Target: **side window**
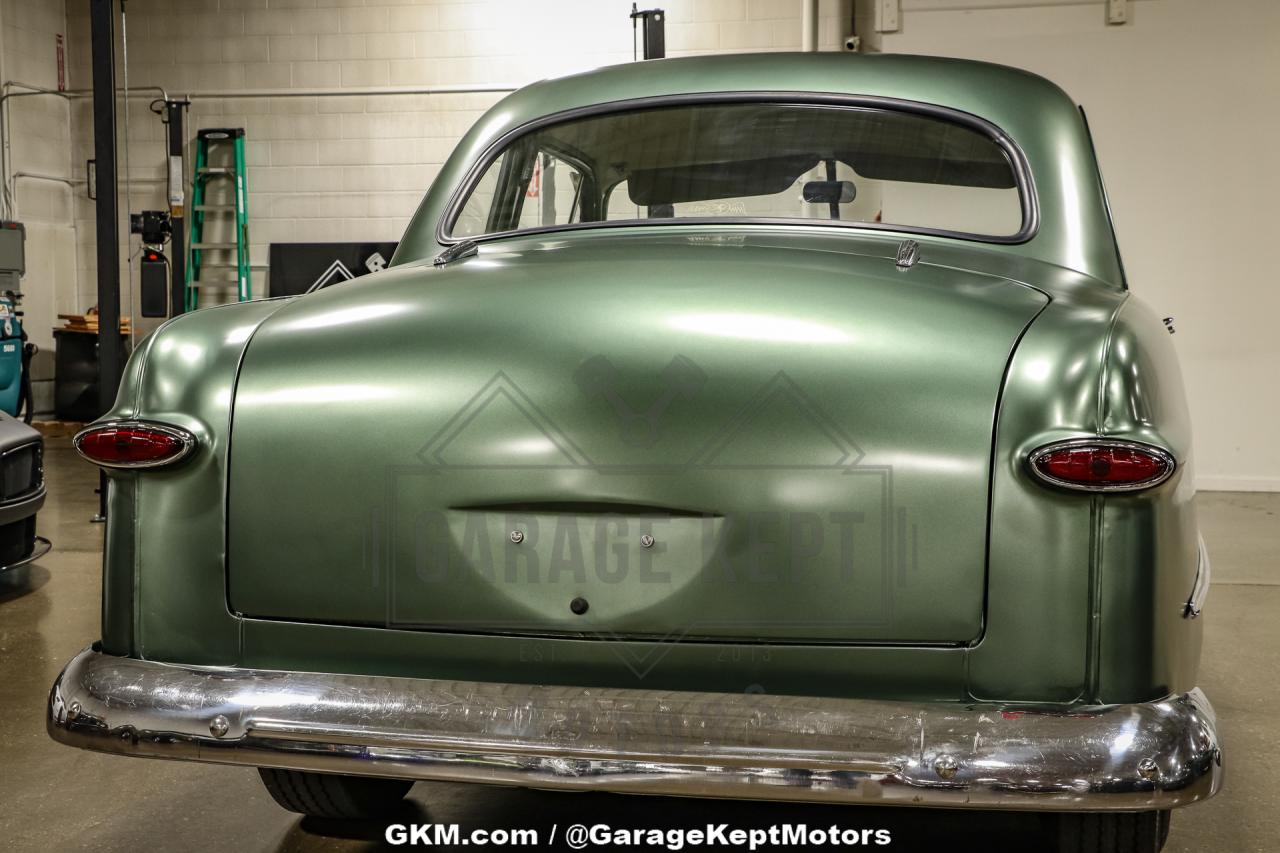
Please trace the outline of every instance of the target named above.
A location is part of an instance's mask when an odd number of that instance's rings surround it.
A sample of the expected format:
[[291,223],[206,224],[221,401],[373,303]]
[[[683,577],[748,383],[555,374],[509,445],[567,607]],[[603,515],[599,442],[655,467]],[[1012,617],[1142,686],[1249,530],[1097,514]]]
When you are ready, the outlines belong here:
[[517,228],[524,229],[576,223],[581,221],[581,194],[583,179],[581,172],[575,167],[556,156],[546,152],[539,152],[536,157],[532,174],[525,188],[523,202]]
[[526,154],[517,147],[504,152],[485,171],[460,212],[452,231],[455,237],[469,237],[502,231],[571,224],[582,221],[581,195],[584,181],[580,170],[554,155],[543,151],[534,155],[531,166]]
[[460,212],[452,231],[454,236],[462,238],[485,234],[489,232],[489,217],[495,205],[499,176],[503,174],[503,162],[508,156],[508,152],[504,152],[484,173]]
[[647,214],[646,209],[630,200],[628,182],[624,180],[609,189],[604,218],[608,220],[629,220],[646,218]]

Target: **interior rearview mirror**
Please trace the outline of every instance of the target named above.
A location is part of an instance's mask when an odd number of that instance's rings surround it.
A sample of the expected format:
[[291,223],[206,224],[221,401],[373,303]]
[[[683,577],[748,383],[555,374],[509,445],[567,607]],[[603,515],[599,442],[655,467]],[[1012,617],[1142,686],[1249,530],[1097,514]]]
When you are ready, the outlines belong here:
[[803,198],[805,202],[820,204],[845,204],[853,201],[856,196],[856,186],[850,181],[838,181],[815,180],[806,182],[803,187]]

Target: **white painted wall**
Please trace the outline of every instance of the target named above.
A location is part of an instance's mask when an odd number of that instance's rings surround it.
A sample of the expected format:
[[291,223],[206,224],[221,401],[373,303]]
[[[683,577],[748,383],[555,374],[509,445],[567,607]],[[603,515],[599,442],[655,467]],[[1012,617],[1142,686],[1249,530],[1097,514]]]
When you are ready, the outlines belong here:
[[1198,482],[1203,489],[1280,491],[1280,443],[1276,439],[1280,413],[1280,283],[1276,210],[1280,184],[1280,2],[1272,0],[1130,0],[1128,24],[1107,26],[1103,3],[1009,3],[998,0],[902,0],[901,31],[882,35],[881,49],[894,52],[940,54],[998,62],[1029,69],[1058,83],[1086,108],[1110,195],[1122,251],[1133,291],[1162,315],[1176,317],[1176,341],[1191,403],[1195,429]]
[[[53,348],[52,328],[56,313],[75,311],[77,237],[73,223],[72,188],[64,184],[28,178],[16,179],[10,209],[0,214],[25,222],[27,273],[22,282],[27,333],[42,351],[33,362],[33,387],[37,410],[52,408]],[[57,88],[56,35],[65,31],[64,0],[0,0],[0,80],[15,80],[41,87]],[[70,173],[72,147],[68,104],[59,97],[38,96],[9,99],[5,116],[10,128],[11,148],[7,153],[10,173],[27,172],[66,178]]]
[[[632,59],[631,0],[490,0],[462,2],[374,0],[128,0],[129,85],[162,84],[172,94],[211,90],[400,87],[481,84],[522,84]],[[247,128],[249,208],[255,295],[264,294],[268,246],[274,242],[398,240],[418,203],[458,139],[501,94],[413,96],[335,96],[229,100],[194,97],[191,112],[191,136],[198,127],[237,126]],[[677,0],[656,5],[667,7],[667,51],[669,56],[722,51],[795,50],[801,45],[801,6],[798,0]],[[133,100],[129,130],[131,175],[139,182],[163,177],[164,138],[161,123],[146,110],[146,100]],[[87,3],[68,7],[74,87],[91,86]],[[81,197],[75,211],[81,234],[78,263],[83,298],[92,304],[96,271],[92,203]],[[821,45],[837,48],[848,19],[847,0],[823,0],[820,9]],[[92,106],[86,101],[74,105],[75,163],[92,156]],[[163,207],[162,185],[135,185],[130,199],[133,210]],[[155,322],[139,321],[144,332]]]

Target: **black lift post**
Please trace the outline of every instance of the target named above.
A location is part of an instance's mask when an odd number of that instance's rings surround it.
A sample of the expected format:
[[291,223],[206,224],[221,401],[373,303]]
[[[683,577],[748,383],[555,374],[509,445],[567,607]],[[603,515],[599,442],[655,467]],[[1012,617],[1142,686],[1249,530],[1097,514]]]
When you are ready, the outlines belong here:
[[[90,0],[94,131],[95,148],[97,295],[99,319],[98,338],[99,408],[104,414],[114,403],[121,377],[123,354],[120,332],[120,294],[116,138],[114,0]],[[100,511],[98,520],[105,520],[107,499],[106,476],[101,474],[99,489]]]
[[633,24],[633,55],[635,51],[635,32],[638,20],[642,29],[643,51],[643,60],[660,59],[665,57],[665,13],[663,9],[657,9],[639,10],[634,2],[630,16]]
[[182,313],[185,307],[186,243],[185,212],[188,202],[185,196],[185,172],[183,168],[183,157],[185,141],[185,115],[190,102],[186,100],[170,100],[164,102],[165,117],[168,133],[170,211],[172,230],[170,241],[171,248],[169,266],[171,279],[170,296],[170,317]]

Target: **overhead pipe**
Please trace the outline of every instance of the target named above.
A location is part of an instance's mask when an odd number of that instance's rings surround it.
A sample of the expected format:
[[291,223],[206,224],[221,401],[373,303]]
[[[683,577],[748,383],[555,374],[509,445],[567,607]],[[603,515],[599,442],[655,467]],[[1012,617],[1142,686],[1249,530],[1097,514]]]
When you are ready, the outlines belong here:
[[[14,206],[10,184],[16,181],[16,177],[9,172],[12,157],[8,117],[6,110],[8,102],[11,98],[41,96],[55,96],[67,101],[92,98],[93,89],[79,89],[62,91],[13,80],[9,80],[0,85],[0,202],[6,211],[11,211]],[[127,94],[124,89],[116,88],[117,98],[124,95],[142,97],[141,92],[159,93],[167,99],[167,93],[163,87],[157,86],[133,87]],[[18,88],[23,91],[11,91]]]
[[[472,94],[501,94],[513,92],[520,87],[509,84],[473,85],[416,87],[289,88],[193,91],[181,96],[185,100],[205,99],[210,100],[231,99],[318,97],[341,97]],[[13,178],[7,171],[10,149],[7,125],[4,121],[3,107],[10,98],[36,96],[54,96],[69,100],[92,98],[93,89],[58,90],[11,80],[0,85],[0,178]],[[127,97],[159,96],[166,101],[172,100],[165,87],[154,85],[130,86]],[[10,203],[9,180],[3,180],[0,193],[6,205]],[[125,89],[116,88],[117,97],[126,95]]]
[[[259,88],[251,89],[190,91],[181,97],[188,99],[202,98],[211,99],[279,97],[432,95],[465,94],[510,93],[521,87],[509,84],[469,84],[422,87],[407,86],[400,87],[288,88]],[[5,81],[3,89],[20,88],[22,92],[7,92],[0,96],[0,102],[12,97],[40,95],[53,95],[70,99],[93,98],[93,89],[80,89],[60,91],[14,81]],[[130,86],[128,93],[131,98],[143,92],[158,93],[163,100],[172,100],[165,88],[157,85]],[[117,88],[117,96],[124,96],[124,89]]]
[[[93,99],[93,89],[58,90],[10,80],[4,82],[0,89],[0,106],[11,98],[41,96],[54,96],[69,100]],[[164,87],[153,85],[136,87],[132,86],[127,90],[120,88],[115,89],[117,98],[130,97],[153,97],[158,93],[164,100],[169,98]],[[22,91],[10,91],[17,88]]]
[[43,174],[23,171],[19,171],[12,175],[15,185],[18,179],[27,179],[61,183],[71,187],[88,182],[84,179],[77,179]]
[[235,99],[342,96],[356,97],[363,96],[428,95],[506,93],[515,91],[519,87],[507,84],[487,85],[438,86],[428,87],[360,87],[338,88],[291,88],[193,91],[185,93],[182,97],[194,101],[200,99]]

